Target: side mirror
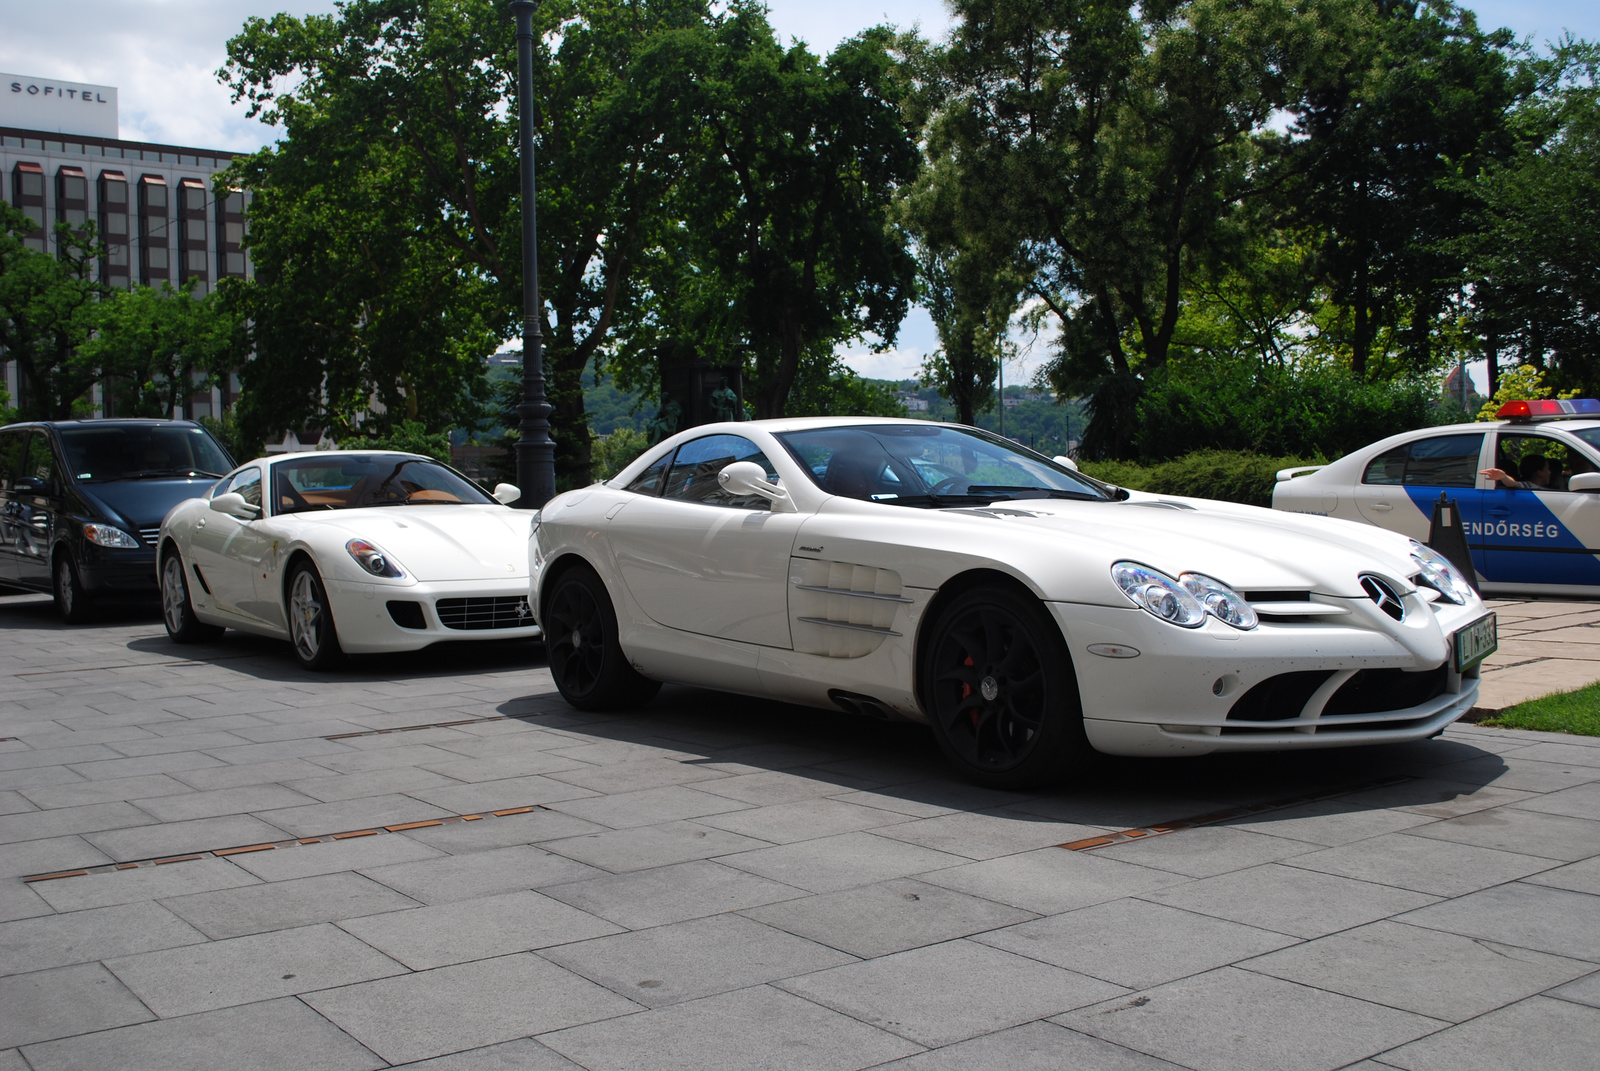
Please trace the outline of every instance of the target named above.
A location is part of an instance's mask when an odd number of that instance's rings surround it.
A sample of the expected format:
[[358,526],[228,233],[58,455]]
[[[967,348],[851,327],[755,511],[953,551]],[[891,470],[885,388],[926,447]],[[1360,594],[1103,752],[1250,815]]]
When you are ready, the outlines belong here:
[[511,484],[502,482],[495,486],[492,497],[500,504],[510,506],[521,498],[520,488]]
[[1072,471],[1079,471],[1077,465],[1074,460],[1067,456],[1063,455],[1058,455],[1053,458],[1055,462]]
[[731,463],[720,470],[717,479],[722,489],[733,495],[757,495],[769,501],[773,512],[795,512],[795,508],[786,491],[781,487],[769,483],[766,471],[759,465],[753,462],[744,461]]
[[13,491],[24,494],[40,496],[49,495],[51,491],[50,481],[36,477],[26,476],[17,479],[13,486]]
[[1568,490],[1573,491],[1582,491],[1591,492],[1600,491],[1600,472],[1586,472],[1573,475],[1568,482]]
[[254,520],[260,514],[260,507],[250,504],[237,492],[229,492],[212,498],[209,504],[209,509],[246,521]]

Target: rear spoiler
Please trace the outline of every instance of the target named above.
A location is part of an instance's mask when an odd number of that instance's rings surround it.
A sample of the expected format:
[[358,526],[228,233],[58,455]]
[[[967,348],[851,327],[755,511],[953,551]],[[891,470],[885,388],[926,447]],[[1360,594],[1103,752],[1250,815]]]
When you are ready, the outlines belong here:
[[1312,465],[1288,468],[1276,471],[1276,482],[1287,482],[1299,475],[1317,471],[1327,466],[1324,465]]

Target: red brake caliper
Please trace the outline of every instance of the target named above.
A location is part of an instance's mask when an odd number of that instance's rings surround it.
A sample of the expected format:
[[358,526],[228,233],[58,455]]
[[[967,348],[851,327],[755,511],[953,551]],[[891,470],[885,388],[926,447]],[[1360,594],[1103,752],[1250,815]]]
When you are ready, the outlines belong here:
[[[970,713],[970,719],[974,728],[978,726],[980,717],[979,710],[975,707]],[[963,701],[972,694],[972,688],[970,684],[963,682],[962,686],[963,692],[961,697]],[[970,667],[975,667],[974,659],[969,655],[963,660],[963,665]]]

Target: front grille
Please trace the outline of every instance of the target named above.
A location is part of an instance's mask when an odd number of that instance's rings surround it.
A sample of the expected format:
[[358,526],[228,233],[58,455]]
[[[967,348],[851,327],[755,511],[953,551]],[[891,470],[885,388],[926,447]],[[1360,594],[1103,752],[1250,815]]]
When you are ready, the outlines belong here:
[[407,600],[389,600],[387,604],[387,610],[393,621],[402,628],[417,630],[427,629],[421,604],[415,601]]
[[146,545],[153,546],[157,545],[159,537],[160,530],[159,526],[155,527],[138,529],[138,536]]
[[1421,672],[1409,672],[1397,669],[1369,669],[1359,671],[1332,696],[1323,712],[1323,717],[1369,714],[1408,709],[1423,704],[1445,692],[1448,681],[1448,668],[1442,664],[1435,669]]
[[1332,671],[1301,671],[1277,675],[1255,685],[1236,701],[1227,716],[1230,721],[1264,722],[1298,718],[1306,704],[1319,687],[1332,675]]
[[526,596],[492,597],[441,599],[436,602],[435,608],[442,625],[447,628],[461,630],[480,630],[507,629],[532,626],[533,620]]

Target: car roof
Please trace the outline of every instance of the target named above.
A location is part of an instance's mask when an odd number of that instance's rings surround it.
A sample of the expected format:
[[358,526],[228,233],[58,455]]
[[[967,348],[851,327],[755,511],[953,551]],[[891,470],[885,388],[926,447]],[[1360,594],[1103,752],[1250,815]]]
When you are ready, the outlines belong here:
[[399,455],[433,461],[437,459],[428,456],[397,449],[372,448],[364,449],[321,451],[301,451],[263,455],[242,463],[235,467],[240,468],[256,463],[275,464],[290,461],[318,458],[334,458],[344,460],[354,459],[363,455]]
[[1600,428],[1600,419],[1588,418],[1527,421],[1502,420],[1473,422],[1424,428],[1401,434],[1409,436],[1418,436],[1447,433],[1494,430],[1533,431],[1552,428],[1563,431],[1576,431]]
[[103,418],[97,419],[54,420],[38,421],[23,421],[0,427],[0,431],[27,428],[123,427],[181,426],[202,427],[197,422],[188,420],[165,420],[157,418]]

